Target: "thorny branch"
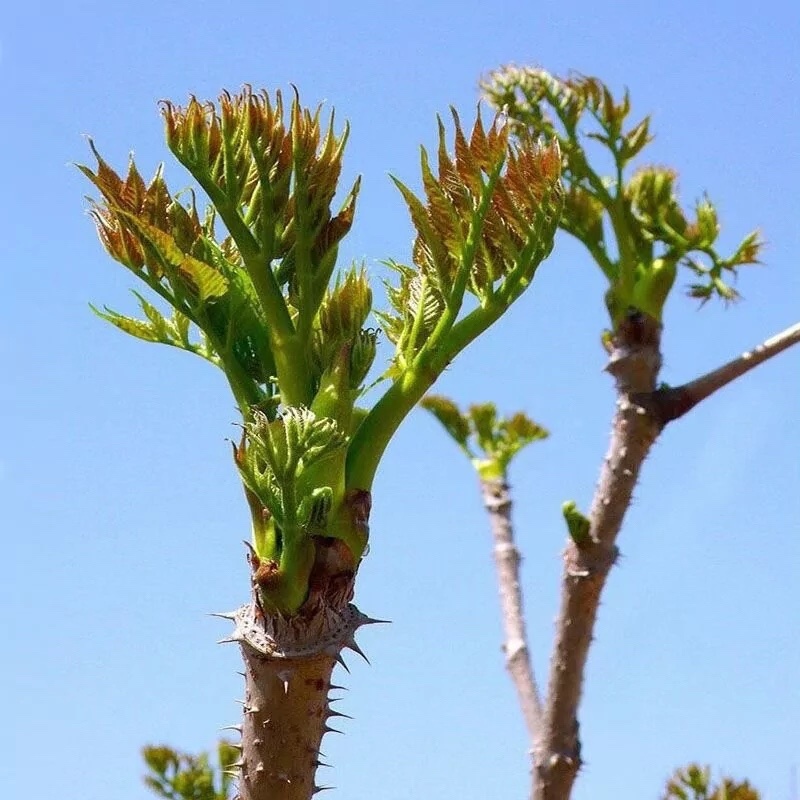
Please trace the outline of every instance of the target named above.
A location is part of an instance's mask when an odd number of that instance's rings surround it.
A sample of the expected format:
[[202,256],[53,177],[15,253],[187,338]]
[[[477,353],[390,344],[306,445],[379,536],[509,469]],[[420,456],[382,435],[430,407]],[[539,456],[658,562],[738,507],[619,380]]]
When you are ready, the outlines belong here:
[[651,402],[654,411],[664,425],[682,416],[717,391],[764,362],[800,341],[800,322],[791,326],[724,365],[701,376],[690,382],[678,387],[670,387],[656,391]]
[[567,800],[582,763],[577,713],[581,697],[585,667],[602,592],[617,555],[616,541],[644,460],[663,428],[713,393],[800,340],[800,323],[792,326],[730,362],[678,388],[654,389],[661,363],[659,325],[646,316],[632,315],[621,327],[613,343],[608,369],[617,383],[617,405],[610,443],[589,514],[590,530],[589,540],[582,544],[570,540],[565,551],[561,598],[547,691],[540,724],[532,736],[534,746],[533,800]]
[[504,630],[504,650],[507,668],[518,695],[520,705],[531,741],[535,744],[542,729],[541,721],[542,715],[540,698],[528,647],[522,595],[519,578],[520,554],[515,544],[511,516],[512,503],[508,484],[502,479],[482,479],[481,488],[484,504],[489,514],[494,545],[493,552],[497,572]]
[[588,541],[579,544],[570,539],[565,550],[560,609],[557,619],[542,730],[539,737],[540,746],[535,750],[532,794],[535,800],[567,800],[582,762],[577,713],[582,691],[584,673],[601,594],[609,572],[617,556],[616,540],[644,459],[660,431],[660,425],[631,399],[632,395],[653,391],[661,364],[660,345],[661,325],[643,314],[630,314],[615,335],[607,369],[616,379],[618,397],[609,450],[604,461],[589,516],[590,528]]

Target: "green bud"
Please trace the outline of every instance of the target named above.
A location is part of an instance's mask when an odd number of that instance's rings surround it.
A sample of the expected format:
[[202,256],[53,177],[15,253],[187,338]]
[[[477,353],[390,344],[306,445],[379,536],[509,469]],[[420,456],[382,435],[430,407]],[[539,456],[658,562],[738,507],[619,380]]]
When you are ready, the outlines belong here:
[[571,233],[589,245],[601,245],[604,239],[603,219],[604,215],[604,208],[602,203],[589,192],[579,186],[572,185],[565,195],[564,211],[561,224]]
[[591,541],[590,532],[590,520],[578,510],[577,505],[574,501],[568,501],[562,504],[562,512],[568,528],[569,535],[577,547],[580,548],[587,546]]
[[195,97],[191,97],[185,109],[177,106],[166,100],[161,105],[165,123],[167,143],[170,149],[181,162],[197,177],[211,176],[211,170],[219,155],[222,147],[222,140],[219,120],[212,105],[200,103]]
[[694,247],[702,248],[711,246],[715,241],[719,233],[719,225],[717,213],[713,205],[708,200],[704,200],[698,203],[696,213],[697,215],[696,226],[698,234],[696,239],[692,241]]
[[635,211],[647,220],[655,220],[665,215],[669,209],[675,205],[675,184],[677,176],[674,171],[666,168],[648,166],[639,170],[631,177],[626,190]]
[[349,385],[352,390],[360,389],[374,361],[376,354],[376,343],[378,331],[374,329],[363,329],[358,334],[353,344],[350,355],[350,376]]
[[342,345],[320,378],[319,387],[310,407],[312,412],[318,417],[328,418],[336,421],[342,431],[349,428],[354,398],[350,388],[350,345]]
[[621,156],[628,161],[638,155],[641,151],[652,139],[649,132],[650,117],[645,117],[641,122],[632,129],[624,136],[621,149]]
[[359,334],[372,308],[372,292],[365,270],[352,268],[343,278],[338,278],[333,288],[326,292],[319,311],[320,330],[324,340],[339,342],[351,341]]

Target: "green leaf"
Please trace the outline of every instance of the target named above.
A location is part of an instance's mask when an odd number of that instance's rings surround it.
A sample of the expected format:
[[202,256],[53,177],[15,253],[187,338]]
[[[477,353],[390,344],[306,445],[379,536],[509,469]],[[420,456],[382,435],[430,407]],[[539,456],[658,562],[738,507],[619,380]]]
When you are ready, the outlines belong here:
[[488,403],[475,404],[469,407],[468,413],[472,423],[479,446],[486,452],[490,453],[493,447],[497,417],[496,406],[492,403]]
[[106,307],[102,311],[90,303],[91,310],[99,317],[105,320],[128,334],[145,341],[152,342],[162,342],[164,341],[156,331],[152,323],[142,320],[124,316]]
[[191,321],[187,316],[175,308],[172,316],[171,325],[176,335],[178,340],[185,349],[195,349],[190,343],[189,332]]
[[187,255],[178,266],[181,272],[192,280],[198,292],[199,299],[203,300],[224,295],[227,287],[227,280],[209,265],[191,256]]
[[133,215],[118,209],[113,209],[118,213],[149,243],[163,263],[177,270],[193,290],[199,300],[203,301],[213,297],[221,297],[227,289],[228,281],[219,271],[209,264],[183,252],[171,235]]
[[459,410],[455,403],[447,397],[429,394],[419,404],[432,413],[458,445],[469,453],[468,448],[468,440],[470,433],[470,428],[468,420]]
[[141,295],[134,290],[133,293],[150,323],[154,331],[159,337],[158,341],[165,342],[170,341],[172,337],[169,323],[158,310]]
[[622,140],[622,145],[620,151],[620,156],[624,161],[629,161],[641,152],[653,139],[649,132],[650,117],[646,117],[632,129],[625,134]]

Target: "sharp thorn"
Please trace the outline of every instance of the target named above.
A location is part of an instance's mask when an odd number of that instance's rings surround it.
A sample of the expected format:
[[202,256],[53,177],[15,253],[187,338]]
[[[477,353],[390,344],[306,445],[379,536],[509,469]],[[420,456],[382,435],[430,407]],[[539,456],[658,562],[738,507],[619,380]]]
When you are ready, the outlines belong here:
[[335,717],[339,717],[352,720],[353,718],[352,716],[330,709],[329,707],[326,713],[328,718]]
[[235,612],[212,612],[207,615],[214,617],[221,618],[230,621],[235,621],[236,617]]
[[246,673],[241,671],[237,671],[236,674],[237,674],[244,678],[245,676],[246,678]]
[[242,542],[248,550],[248,554],[254,555],[256,554],[253,545],[249,542],[245,540],[242,540]]
[[372,618],[366,615],[361,614],[358,623],[358,628],[365,625],[378,624],[392,624],[390,620],[387,620]]
[[225,726],[220,729],[221,731],[230,730],[237,732],[240,734],[242,733],[242,724],[233,724],[231,725]]
[[312,795],[315,795],[321,792],[328,790],[336,788],[332,786],[318,786],[314,785],[312,792]]
[[245,765],[244,761],[241,759],[232,763],[230,766],[241,769]]
[[350,671],[341,654],[342,653],[338,653],[335,658],[336,662],[340,664],[345,670],[345,671],[349,673]]
[[343,732],[337,729],[335,729],[331,727],[326,724],[323,728],[323,734],[330,733],[334,733],[343,734]]
[[365,660],[367,664],[370,664],[369,660],[367,657],[352,637],[344,646],[353,651],[359,655]]
[[227,637],[229,638],[224,638],[217,641],[217,644],[236,643],[242,641],[241,639],[237,637],[233,638]]
[[329,690],[339,690],[348,691],[348,687],[341,686],[339,685],[329,684]]
[[291,676],[291,671],[287,669],[288,670],[283,670],[277,673],[277,676],[283,685],[284,693],[288,695],[289,687],[289,680]]
[[314,763],[316,767],[325,767],[329,768],[333,766],[331,765],[318,759],[314,762]]

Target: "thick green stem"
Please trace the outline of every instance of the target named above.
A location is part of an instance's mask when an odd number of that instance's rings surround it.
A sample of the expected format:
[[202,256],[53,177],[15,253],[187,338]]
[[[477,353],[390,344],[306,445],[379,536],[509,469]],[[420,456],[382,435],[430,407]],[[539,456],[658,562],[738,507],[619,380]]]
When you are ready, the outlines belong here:
[[621,169],[618,173],[618,182],[616,194],[613,199],[613,203],[606,205],[617,244],[618,260],[617,276],[615,289],[618,299],[624,304],[620,311],[624,311],[632,296],[635,277],[636,257],[630,226],[627,217],[627,210],[624,197]]
[[430,364],[430,369],[438,375],[445,369],[455,357],[459,353],[500,318],[508,308],[509,303],[495,299],[483,306],[475,309],[453,327],[443,344],[435,354]]
[[390,440],[403,420],[433,384],[438,376],[437,372],[420,372],[409,370],[391,386],[371,410],[360,425],[349,447],[346,468],[346,488],[351,489],[371,490],[373,480],[380,460]]
[[289,311],[271,267],[269,253],[262,253],[257,241],[241,216],[238,209],[232,206],[223,192],[210,180],[202,180],[198,177],[200,184],[214,205],[236,244],[268,322],[267,332],[275,361],[278,381],[281,388],[282,402],[286,405],[302,405],[310,403],[310,381],[308,364],[304,344],[297,335]]

